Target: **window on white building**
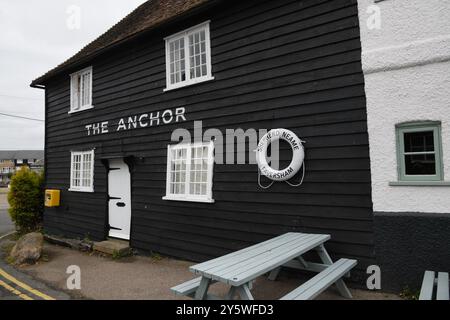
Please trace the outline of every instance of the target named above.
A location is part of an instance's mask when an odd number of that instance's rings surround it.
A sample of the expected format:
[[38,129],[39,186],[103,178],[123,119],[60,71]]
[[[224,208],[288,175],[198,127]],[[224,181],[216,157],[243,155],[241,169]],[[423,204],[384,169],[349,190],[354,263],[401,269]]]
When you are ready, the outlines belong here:
[[94,174],[94,150],[89,151],[75,152],[71,152],[71,176],[70,191],[85,192],[93,192],[94,190],[93,182]]
[[74,113],[93,108],[92,103],[92,76],[93,74],[92,67],[90,67],[78,72],[71,75],[71,104],[70,113]]
[[168,146],[167,185],[165,200],[187,201],[198,202],[214,202],[212,195],[213,167],[214,167],[214,142],[200,143]]
[[444,177],[443,172],[442,147],[441,138],[441,124],[437,122],[417,122],[415,123],[408,123],[397,125],[397,151],[399,175],[399,181],[443,181]]
[[214,79],[212,76],[211,57],[209,21],[172,36],[166,38],[166,68],[167,86],[166,90],[170,90],[197,83]]

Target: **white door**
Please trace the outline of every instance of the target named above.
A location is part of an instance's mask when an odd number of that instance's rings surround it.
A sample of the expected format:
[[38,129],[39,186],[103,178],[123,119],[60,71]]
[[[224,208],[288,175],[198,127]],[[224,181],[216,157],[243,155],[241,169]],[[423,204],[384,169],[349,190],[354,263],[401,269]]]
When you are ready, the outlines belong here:
[[131,219],[131,177],[128,166],[123,159],[115,159],[109,161],[108,187],[109,193],[109,224],[110,228],[109,235],[110,237],[128,240],[130,239]]

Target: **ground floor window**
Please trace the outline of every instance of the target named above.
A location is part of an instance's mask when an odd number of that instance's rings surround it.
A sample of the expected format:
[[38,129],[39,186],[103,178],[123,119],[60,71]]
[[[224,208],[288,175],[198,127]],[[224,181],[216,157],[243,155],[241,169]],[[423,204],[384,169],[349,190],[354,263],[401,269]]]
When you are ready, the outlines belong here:
[[200,202],[213,202],[212,195],[213,165],[214,167],[214,145],[213,142],[206,143],[184,144],[168,146],[167,185],[165,200],[189,201]]
[[441,134],[441,124],[438,122],[421,122],[419,123],[411,123],[401,124],[397,126],[397,149],[399,176],[399,181],[443,181],[444,177],[443,172]]
[[85,192],[93,192],[94,190],[93,184],[94,168],[94,150],[89,151],[71,152],[71,178],[70,191]]

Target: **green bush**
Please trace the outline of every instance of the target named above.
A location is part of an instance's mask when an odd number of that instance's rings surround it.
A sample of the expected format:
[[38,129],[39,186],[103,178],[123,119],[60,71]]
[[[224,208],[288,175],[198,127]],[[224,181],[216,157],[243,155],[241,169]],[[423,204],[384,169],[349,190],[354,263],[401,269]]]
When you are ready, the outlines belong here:
[[15,224],[17,231],[22,234],[38,230],[41,226],[44,209],[44,177],[43,173],[36,173],[25,167],[13,175],[10,186],[10,190],[8,196],[8,201],[10,205],[9,211],[11,218]]

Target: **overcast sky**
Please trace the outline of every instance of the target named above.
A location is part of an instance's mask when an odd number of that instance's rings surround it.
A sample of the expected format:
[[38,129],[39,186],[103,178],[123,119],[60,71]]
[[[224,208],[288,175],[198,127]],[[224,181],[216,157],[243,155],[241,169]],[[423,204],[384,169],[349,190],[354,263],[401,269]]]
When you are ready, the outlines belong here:
[[[32,0],[0,0],[0,150],[39,149],[44,147],[44,123],[40,122],[8,117],[2,114],[8,114],[38,119],[44,119],[44,91],[28,87],[31,81],[64,61],[116,23],[145,0]],[[80,9],[80,20],[76,19],[78,8]],[[80,21],[79,27],[76,21]]]

